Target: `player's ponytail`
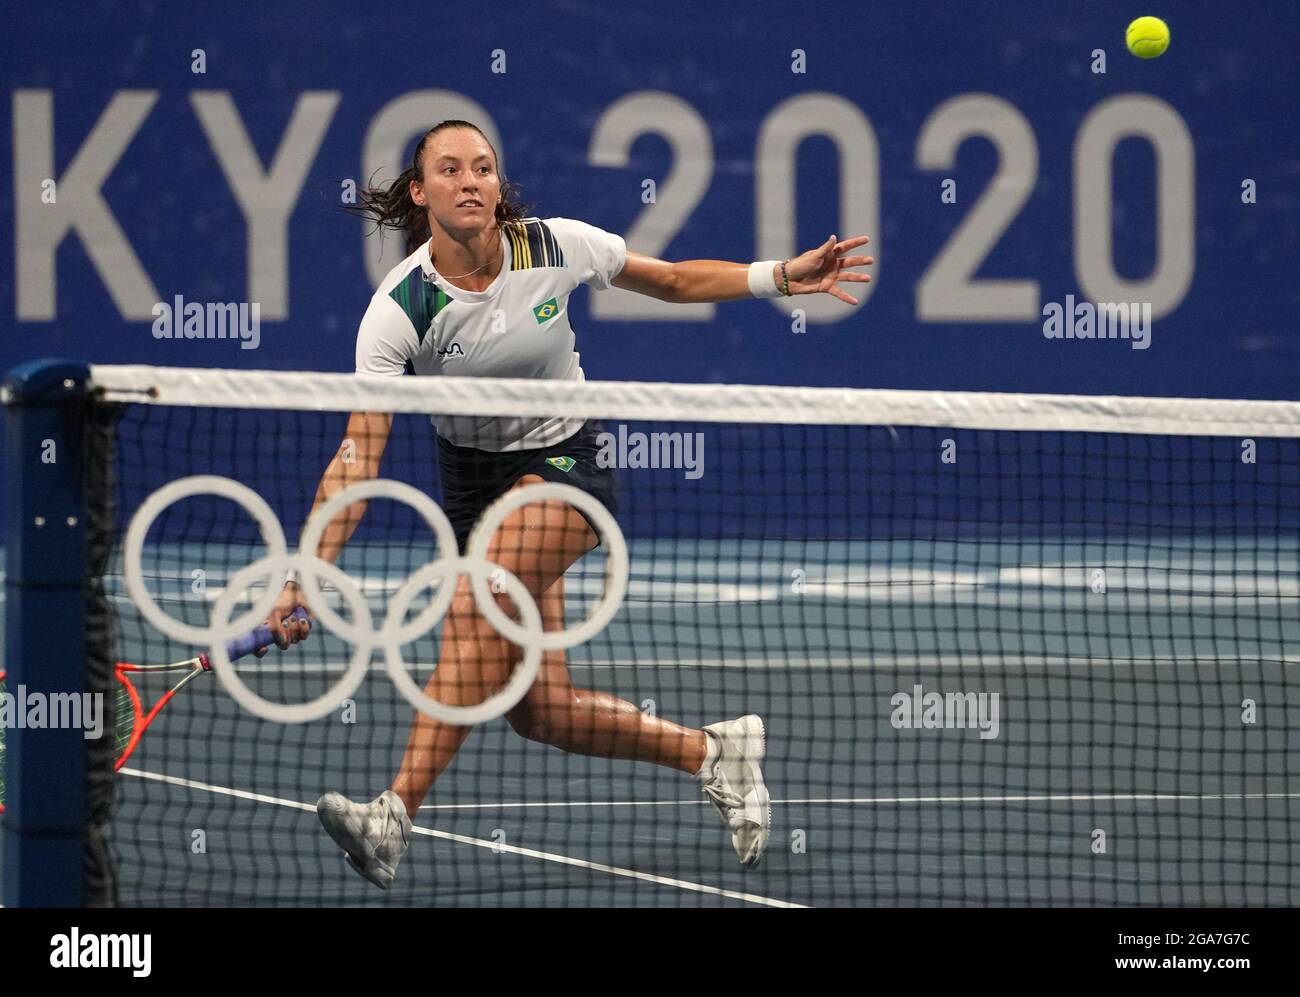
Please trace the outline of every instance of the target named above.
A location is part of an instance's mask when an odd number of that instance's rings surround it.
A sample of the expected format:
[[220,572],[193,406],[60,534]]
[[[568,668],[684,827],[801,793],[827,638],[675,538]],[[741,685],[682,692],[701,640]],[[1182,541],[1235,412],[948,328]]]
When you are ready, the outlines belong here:
[[[426,132],[416,148],[412,164],[387,186],[367,187],[358,190],[358,205],[344,205],[344,210],[371,220],[378,229],[394,229],[405,233],[405,252],[409,255],[431,236],[426,209],[414,203],[410,193],[410,182],[422,179],[425,148],[430,138],[445,129],[456,127],[472,129],[482,136],[500,163],[495,148],[478,127],[465,120],[451,119],[442,121]],[[519,201],[519,187],[501,175],[501,200],[495,211],[497,222],[502,225],[520,220],[528,215],[528,207]]]

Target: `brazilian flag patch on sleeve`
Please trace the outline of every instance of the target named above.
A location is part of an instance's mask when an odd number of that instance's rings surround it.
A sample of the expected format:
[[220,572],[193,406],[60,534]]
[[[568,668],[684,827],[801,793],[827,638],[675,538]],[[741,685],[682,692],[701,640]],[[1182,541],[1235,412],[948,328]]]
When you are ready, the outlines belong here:
[[546,463],[555,467],[566,473],[572,469],[575,464],[574,458],[566,456],[552,457],[544,459]]
[[556,316],[559,310],[557,301],[554,297],[534,307],[532,311],[538,323],[543,324]]

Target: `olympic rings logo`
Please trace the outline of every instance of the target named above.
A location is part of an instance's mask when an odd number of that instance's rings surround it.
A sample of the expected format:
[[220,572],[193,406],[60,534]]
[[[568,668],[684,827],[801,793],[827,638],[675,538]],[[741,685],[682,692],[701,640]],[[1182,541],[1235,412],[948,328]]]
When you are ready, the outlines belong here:
[[[393,595],[383,625],[376,632],[370,607],[356,583],[343,570],[315,555],[324,530],[338,512],[359,501],[385,497],[411,506],[432,529],[439,553],[458,551],[454,532],[444,512],[431,498],[409,484],[376,478],[345,487],[317,508],[305,523],[298,553],[289,554],[281,523],[266,501],[249,487],[223,476],[203,475],[177,479],[154,492],[133,515],[125,539],[124,570],[127,591],[145,618],[162,632],[179,641],[209,647],[209,661],[232,698],[256,717],[283,723],[304,723],[324,717],[357,690],[367,673],[373,649],[383,648],[387,674],[402,694],[418,710],[444,723],[469,726],[501,716],[521,701],[537,676],[543,652],[573,647],[597,635],[615,615],[628,589],[629,563],[627,543],[614,517],[595,497],[572,486],[558,483],[531,484],[507,491],[486,509],[471,532],[465,556],[441,556],[413,572]],[[213,605],[209,626],[187,625],[163,611],[146,588],[141,565],[144,542],[159,513],[181,499],[208,494],[237,502],[257,523],[268,554],[235,573]],[[586,620],[569,629],[545,632],[536,600],[516,574],[486,559],[492,536],[513,510],[541,500],[562,500],[588,515],[608,553],[605,592]],[[281,591],[271,583],[247,611],[231,619],[236,601],[257,579],[282,577],[296,568],[304,599],[322,626],[356,646],[344,675],[326,693],[309,702],[290,705],[267,700],[248,687],[230,661],[225,643],[265,621]],[[468,575],[477,608],[500,635],[524,650],[506,686],[481,702],[470,706],[448,705],[426,695],[409,674],[400,649],[436,628],[451,604],[459,575]],[[336,587],[351,611],[350,623],[328,604],[321,589],[322,577]],[[501,584],[518,609],[521,621],[514,621],[496,602],[488,582]],[[435,582],[442,582],[428,605],[409,621],[404,620],[414,597]]]

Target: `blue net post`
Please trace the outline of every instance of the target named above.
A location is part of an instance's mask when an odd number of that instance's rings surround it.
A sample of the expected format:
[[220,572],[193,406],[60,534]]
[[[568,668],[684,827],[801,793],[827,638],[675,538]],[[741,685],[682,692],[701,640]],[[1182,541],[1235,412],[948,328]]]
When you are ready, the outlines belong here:
[[[69,704],[85,690],[85,412],[88,366],[64,361],[45,360],[26,363],[12,370],[0,389],[5,415],[3,497],[6,582],[4,665],[11,718],[6,733],[6,810],[3,817],[5,906],[74,907],[82,904],[86,748],[84,727],[65,722],[75,711],[66,707],[57,715],[53,704]],[[42,697],[46,703],[43,717],[35,712]]]

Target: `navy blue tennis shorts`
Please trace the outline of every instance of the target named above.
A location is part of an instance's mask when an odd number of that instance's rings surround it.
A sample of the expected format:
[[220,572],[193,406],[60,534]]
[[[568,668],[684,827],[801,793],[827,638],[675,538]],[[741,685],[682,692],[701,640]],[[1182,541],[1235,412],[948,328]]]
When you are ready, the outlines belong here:
[[[439,458],[444,509],[454,529],[460,551],[464,553],[469,534],[486,507],[526,475],[535,475],[546,481],[571,485],[594,496],[615,516],[618,510],[618,480],[614,467],[600,467],[596,459],[600,447],[596,437],[601,430],[599,424],[588,422],[570,438],[547,448],[502,452],[493,452],[457,446],[438,436]],[[596,525],[583,513],[595,532],[600,536]]]

